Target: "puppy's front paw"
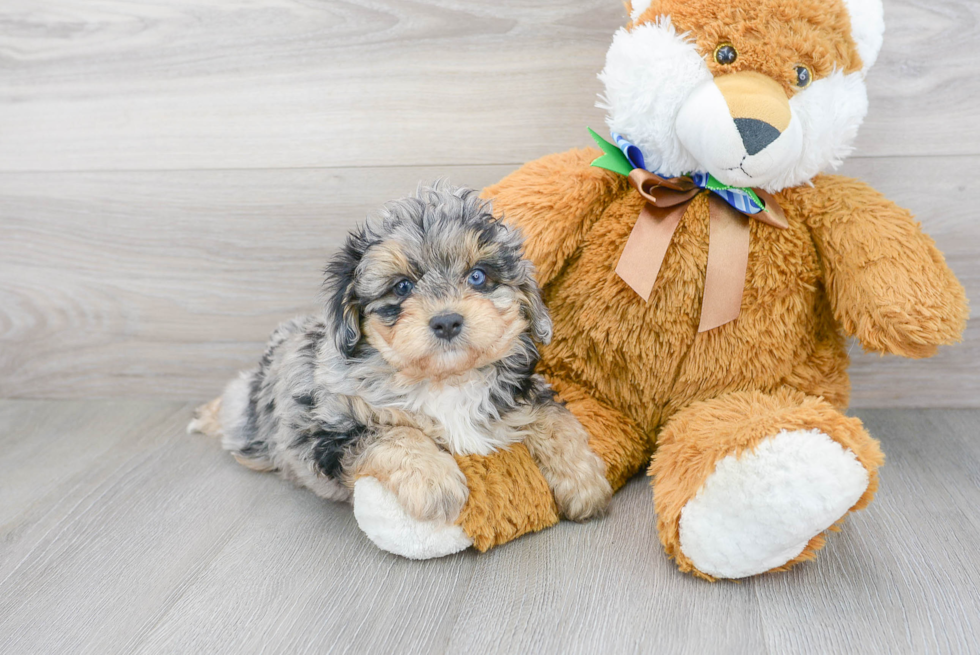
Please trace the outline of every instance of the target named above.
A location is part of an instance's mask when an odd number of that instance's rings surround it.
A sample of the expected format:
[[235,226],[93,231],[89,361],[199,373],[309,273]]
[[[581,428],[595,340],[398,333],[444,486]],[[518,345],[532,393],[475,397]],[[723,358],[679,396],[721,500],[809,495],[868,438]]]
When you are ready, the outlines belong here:
[[553,493],[559,510],[565,518],[575,521],[584,521],[599,515],[604,511],[612,497],[612,488],[606,477],[606,465],[589,447],[589,436],[582,424],[563,406],[554,404],[541,410],[541,415],[537,423],[526,438],[525,443],[538,464]]
[[602,514],[610,502],[613,492],[611,487],[605,476],[604,466],[601,460],[590,452],[586,458],[571,470],[552,481],[552,488],[559,510],[567,519],[582,522]]
[[401,468],[393,471],[383,483],[396,497],[398,501],[408,515],[420,521],[440,520],[450,523],[455,521],[467,500],[469,492],[465,477],[454,460],[446,454],[428,461],[424,468]]

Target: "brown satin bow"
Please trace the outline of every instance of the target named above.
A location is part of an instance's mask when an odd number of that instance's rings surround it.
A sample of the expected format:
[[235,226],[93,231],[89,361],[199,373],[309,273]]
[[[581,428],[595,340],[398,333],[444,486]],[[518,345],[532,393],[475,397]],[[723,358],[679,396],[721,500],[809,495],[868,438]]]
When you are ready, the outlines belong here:
[[699,330],[705,332],[735,320],[739,316],[748,261],[750,232],[748,216],[780,229],[788,228],[784,213],[772,195],[758,189],[753,189],[765,203],[767,211],[745,215],[714,193],[698,188],[689,177],[664,178],[639,168],[630,172],[629,181],[647,201],[631,233],[615,272],[647,302],[650,297],[672,237],[691,200],[703,191],[709,194],[709,246]]

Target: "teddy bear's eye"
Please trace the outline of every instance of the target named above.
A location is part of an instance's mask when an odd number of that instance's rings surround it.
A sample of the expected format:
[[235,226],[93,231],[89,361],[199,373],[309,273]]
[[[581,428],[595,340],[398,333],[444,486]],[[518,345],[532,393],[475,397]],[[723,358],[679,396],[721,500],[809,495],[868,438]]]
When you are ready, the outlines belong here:
[[806,65],[798,65],[795,69],[797,80],[796,85],[801,88],[807,88],[812,82],[813,78],[811,70]]
[[730,43],[722,43],[716,47],[714,54],[715,61],[721,65],[730,65],[736,61],[738,57],[738,53],[734,46]]

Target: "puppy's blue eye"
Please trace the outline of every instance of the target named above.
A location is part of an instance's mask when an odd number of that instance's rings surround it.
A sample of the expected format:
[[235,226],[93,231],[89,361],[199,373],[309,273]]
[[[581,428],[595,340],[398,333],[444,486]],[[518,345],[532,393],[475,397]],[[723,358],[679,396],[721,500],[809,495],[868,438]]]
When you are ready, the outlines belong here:
[[486,274],[482,269],[476,268],[471,271],[468,276],[467,279],[468,284],[475,288],[480,288],[484,286],[486,282]]
[[409,279],[403,279],[397,282],[393,288],[393,292],[400,297],[404,297],[410,294],[414,287],[414,285]]

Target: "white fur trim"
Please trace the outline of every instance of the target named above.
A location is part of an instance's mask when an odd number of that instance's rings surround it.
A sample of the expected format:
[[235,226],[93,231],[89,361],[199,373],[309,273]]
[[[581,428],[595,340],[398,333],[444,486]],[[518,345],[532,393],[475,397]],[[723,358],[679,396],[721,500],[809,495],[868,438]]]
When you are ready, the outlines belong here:
[[868,486],[869,476],[854,454],[817,430],[780,433],[763,441],[752,451],[743,453],[740,459],[731,455],[719,461],[715,470],[694,498],[685,505],[680,519],[680,539],[682,551],[700,571],[716,577],[734,579],[762,573],[785,564],[800,554],[811,539],[833,525],[856,503]]
[[863,64],[863,72],[867,72],[876,61],[882,47],[885,27],[883,13],[883,5],[881,0],[843,0],[851,20],[851,35],[855,42]]
[[649,8],[652,3],[652,0],[632,0],[631,3],[630,19],[634,22],[638,20],[641,15]]
[[472,541],[459,526],[438,521],[419,521],[407,515],[398,502],[395,496],[373,477],[364,477],[357,480],[354,487],[353,511],[359,527],[380,549],[411,559],[421,560],[441,557],[461,551],[472,545]]
[[838,71],[825,78],[817,80],[808,88],[789,99],[794,121],[799,121],[802,132],[803,148],[798,158],[765,186],[766,190],[773,192],[805,183],[821,172],[838,168],[853,150],[853,143],[868,111],[868,101],[866,87],[862,73],[844,74]]
[[624,135],[644,153],[648,169],[668,175],[677,175],[700,169],[697,162],[680,141],[675,125],[679,111],[693,91],[704,82],[712,79],[710,71],[692,41],[677,32],[668,17],[663,17],[654,22],[643,23],[630,31],[622,29],[617,32],[607,54],[605,68],[598,76],[606,88],[597,105],[607,111],[607,123],[611,131]]

